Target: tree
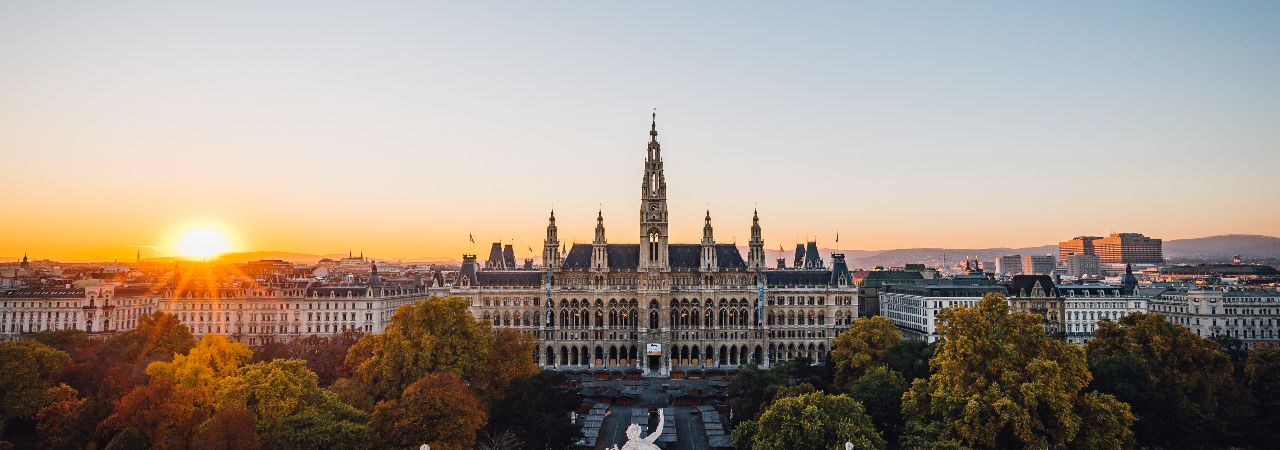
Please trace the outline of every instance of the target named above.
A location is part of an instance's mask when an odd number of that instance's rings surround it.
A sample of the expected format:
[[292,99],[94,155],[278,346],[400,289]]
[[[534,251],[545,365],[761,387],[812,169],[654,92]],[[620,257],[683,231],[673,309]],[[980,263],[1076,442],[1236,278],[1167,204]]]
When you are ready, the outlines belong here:
[[1223,381],[1232,374],[1232,367],[1227,357],[1218,351],[1220,345],[1213,340],[1202,338],[1185,328],[1168,322],[1161,314],[1136,313],[1124,316],[1117,321],[1104,320],[1100,322],[1092,340],[1085,346],[1089,361],[1101,369],[1108,357],[1129,355],[1140,362],[1143,369],[1125,369],[1133,371],[1145,370],[1150,373],[1151,391],[1157,393],[1154,398],[1134,394],[1134,389],[1148,387],[1120,384],[1099,384],[1098,391],[1114,395],[1121,401],[1139,403],[1137,444],[1146,447],[1163,447],[1175,449],[1210,447],[1225,425],[1218,415],[1218,399]]
[[54,380],[71,361],[67,354],[39,342],[28,340],[0,342],[0,435],[2,435],[8,420],[16,418],[31,418],[46,406],[45,399],[46,392],[55,385]]
[[932,357],[935,350],[941,341],[936,341],[929,343],[920,340],[906,339],[893,344],[890,348],[886,361],[888,368],[901,374],[908,385],[916,379],[927,378],[930,374],[929,361]]
[[398,399],[407,387],[429,374],[444,372],[454,373],[467,382],[475,381],[486,369],[494,338],[491,328],[477,321],[467,311],[469,301],[456,297],[433,297],[400,307],[391,318],[391,322],[382,333],[365,335],[347,354],[346,363],[353,369],[355,377],[370,386],[377,398],[383,400]]
[[222,380],[217,394],[218,404],[225,408],[231,405],[241,405],[253,414],[262,447],[269,450],[322,449],[333,450],[367,448],[372,445],[373,431],[364,424],[368,419],[368,415],[339,401],[335,395],[319,388],[316,375],[307,369],[305,361],[293,359],[255,363],[241,367],[237,375]]
[[259,450],[261,447],[259,443],[253,415],[245,408],[237,404],[232,404],[218,410],[201,428],[195,437],[194,450]]
[[240,367],[252,358],[252,351],[244,344],[231,342],[225,337],[207,333],[200,342],[185,355],[180,354],[174,355],[172,362],[152,362],[145,371],[153,377],[161,377],[171,379],[179,389],[190,390],[197,407],[210,407],[222,379],[235,375]]
[[869,370],[849,385],[848,392],[851,397],[862,404],[875,426],[890,443],[896,443],[904,427],[902,412],[902,397],[906,390],[908,385],[902,376],[897,372],[882,365]]
[[1250,351],[1244,370],[1249,391],[1258,406],[1258,420],[1254,428],[1258,435],[1254,439],[1262,444],[1268,442],[1275,443],[1280,433],[1280,346],[1273,342],[1262,342],[1255,345]]
[[476,385],[476,389],[483,394],[486,405],[491,403],[501,398],[511,380],[522,377],[527,377],[537,373],[541,370],[533,360],[532,354],[537,345],[536,341],[533,337],[510,328],[502,328],[498,333],[494,341],[483,370]]
[[143,433],[136,429],[130,428],[126,428],[114,437],[105,448],[105,450],[148,450],[150,447],[146,438]]
[[773,397],[778,387],[787,385],[789,379],[779,368],[763,369],[753,365],[748,365],[739,371],[737,375],[730,379],[727,385],[732,411],[732,419],[735,424],[755,419],[762,410]]
[[114,413],[102,423],[103,427],[123,433],[127,430],[134,430],[141,433],[155,449],[184,449],[189,447],[192,442],[196,427],[209,416],[205,410],[194,405],[194,392],[178,389],[173,380],[162,377],[153,377],[150,383],[136,387],[122,398],[116,405]]
[[508,385],[503,396],[490,407],[490,415],[486,429],[488,435],[500,441],[500,437],[508,434],[528,450],[551,449],[561,449],[569,447],[581,436],[581,427],[571,422],[569,414],[581,404],[582,398],[574,389],[566,387],[567,379],[563,372],[541,371],[533,375],[514,379]]
[[41,439],[41,446],[45,448],[52,447],[68,429],[71,421],[79,411],[85,400],[78,397],[78,392],[65,384],[48,389],[45,393],[45,402],[47,406],[40,410],[36,417],[38,422],[37,431]]
[[195,340],[186,326],[179,321],[177,316],[162,312],[156,312],[149,315],[142,315],[138,319],[136,328],[113,336],[107,340],[106,346],[114,358],[130,362],[143,362],[154,358],[169,359],[174,355],[187,353],[195,344]]
[[[1081,395],[1081,391],[1090,381],[1083,350],[1049,338],[1042,327],[1038,316],[1010,312],[1004,294],[987,294],[976,307],[944,309],[939,315],[939,333],[947,337],[930,362],[934,372],[929,378],[916,380],[903,398],[902,410],[908,424],[902,443],[909,448],[941,447],[996,448],[1042,448],[1060,445],[1083,449],[1080,439],[1096,437],[1095,448],[1119,448],[1129,445],[1132,438],[1128,428],[1133,419],[1128,406],[1105,395],[1089,397]],[[1081,423],[1110,424],[1115,428],[1081,433]]]
[[464,381],[454,374],[446,372],[424,376],[406,389],[400,399],[380,402],[375,409],[371,424],[385,446],[394,447],[415,446],[425,442],[436,450],[456,450],[469,449],[476,443],[476,433],[485,426],[488,416],[484,407]]
[[829,357],[830,363],[834,365],[834,380],[837,386],[845,386],[861,376],[866,370],[886,362],[891,346],[901,341],[902,335],[896,326],[880,315],[867,318],[859,318],[853,321],[849,329],[840,334],[832,343],[833,348]]
[[341,378],[325,389],[332,393],[343,403],[349,405],[367,413],[372,413],[374,409],[375,405],[372,393],[367,385],[357,380],[346,378]]
[[755,423],[742,426],[733,433],[735,448],[757,450],[781,450],[844,449],[845,442],[852,442],[857,449],[883,449],[886,443],[878,434],[860,403],[845,395],[834,396],[818,392],[780,399],[769,406]]
[[56,330],[46,329],[41,331],[27,335],[23,338],[36,341],[58,350],[66,353],[71,356],[73,361],[79,360],[79,353],[83,352],[88,346],[89,340],[86,332],[78,329],[60,329]]

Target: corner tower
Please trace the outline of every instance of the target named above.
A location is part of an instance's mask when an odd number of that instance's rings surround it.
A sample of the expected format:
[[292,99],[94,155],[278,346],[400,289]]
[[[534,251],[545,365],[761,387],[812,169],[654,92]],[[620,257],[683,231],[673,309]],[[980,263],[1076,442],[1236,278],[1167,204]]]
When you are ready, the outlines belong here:
[[640,269],[646,271],[661,271],[669,269],[668,246],[668,212],[666,198],[666,189],[660,145],[656,138],[656,112],[651,127],[651,141],[648,145],[648,149],[642,186],[640,221]]

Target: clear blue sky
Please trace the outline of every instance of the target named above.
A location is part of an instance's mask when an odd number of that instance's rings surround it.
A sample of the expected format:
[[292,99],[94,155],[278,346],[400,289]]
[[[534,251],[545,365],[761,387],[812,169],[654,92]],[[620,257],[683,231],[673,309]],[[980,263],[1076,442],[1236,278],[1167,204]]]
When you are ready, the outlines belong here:
[[758,205],[768,247],[816,236],[825,247],[839,229],[843,248],[1030,246],[1126,230],[1171,239],[1233,233],[1280,234],[1280,2],[698,2],[367,3],[363,2],[39,2],[0,3],[0,138],[6,219],[0,222],[0,257],[22,252],[81,257],[134,254],[131,245],[164,245],[176,228],[206,222],[231,230],[239,249],[327,253],[353,248],[384,257],[454,256],[466,250],[468,232],[481,244],[499,236],[538,250],[553,202],[564,239],[590,240],[597,207],[603,208],[611,242],[636,242],[638,194],[650,113],[656,106],[671,199],[674,241],[697,242],[708,203],[720,241],[747,240],[752,206]]

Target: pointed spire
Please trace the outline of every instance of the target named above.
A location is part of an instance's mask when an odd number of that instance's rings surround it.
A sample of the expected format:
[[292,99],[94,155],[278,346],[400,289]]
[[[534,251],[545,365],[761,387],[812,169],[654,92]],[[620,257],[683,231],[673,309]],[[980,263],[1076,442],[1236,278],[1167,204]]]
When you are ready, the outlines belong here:
[[653,113],[653,117],[651,125],[651,142],[656,142],[656,137],[658,134],[656,130],[656,107]]

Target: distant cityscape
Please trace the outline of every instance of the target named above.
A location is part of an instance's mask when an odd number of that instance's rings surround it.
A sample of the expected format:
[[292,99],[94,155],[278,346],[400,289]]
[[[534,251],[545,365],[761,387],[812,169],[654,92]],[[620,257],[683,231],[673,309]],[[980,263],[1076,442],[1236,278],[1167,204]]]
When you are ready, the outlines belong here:
[[1274,266],[1241,259],[1207,264],[1174,264],[1167,258],[1163,240],[1138,233],[1113,233],[1105,237],[1079,236],[1058,243],[1056,252],[950,255],[895,265],[861,266],[842,252],[822,251],[815,240],[769,254],[757,216],[752,218],[745,259],[741,246],[716,242],[710,210],[705,215],[702,242],[693,244],[668,243],[667,188],[655,119],[642,172],[638,244],[609,243],[600,212],[593,242],[568,244],[559,240],[554,212],[550,213],[541,258],[517,258],[512,244],[494,242],[485,260],[473,254],[462,255],[460,263],[402,263],[356,253],[304,263],[273,259],[239,262],[147,261],[138,253],[130,263],[63,263],[42,259],[0,264],[0,339],[9,340],[44,330],[77,329],[101,336],[134,329],[140,316],[160,311],[176,315],[195,334],[214,333],[251,346],[354,331],[381,333],[398,307],[432,296],[456,296],[468,300],[470,314],[497,329],[510,327],[537,339],[536,363],[549,368],[608,368],[640,371],[648,375],[681,376],[690,371],[741,367],[754,359],[766,366],[802,357],[824,362],[834,340],[855,318],[885,316],[910,339],[939,340],[935,316],[943,307],[974,304],[988,293],[1007,294],[1010,308],[1040,317],[1046,333],[1074,345],[1089,342],[1099,320],[1152,311],[1203,336],[1225,335],[1241,339],[1247,345],[1277,337],[1280,308],[1236,308],[1241,303],[1271,305],[1280,302],[1280,278]]

